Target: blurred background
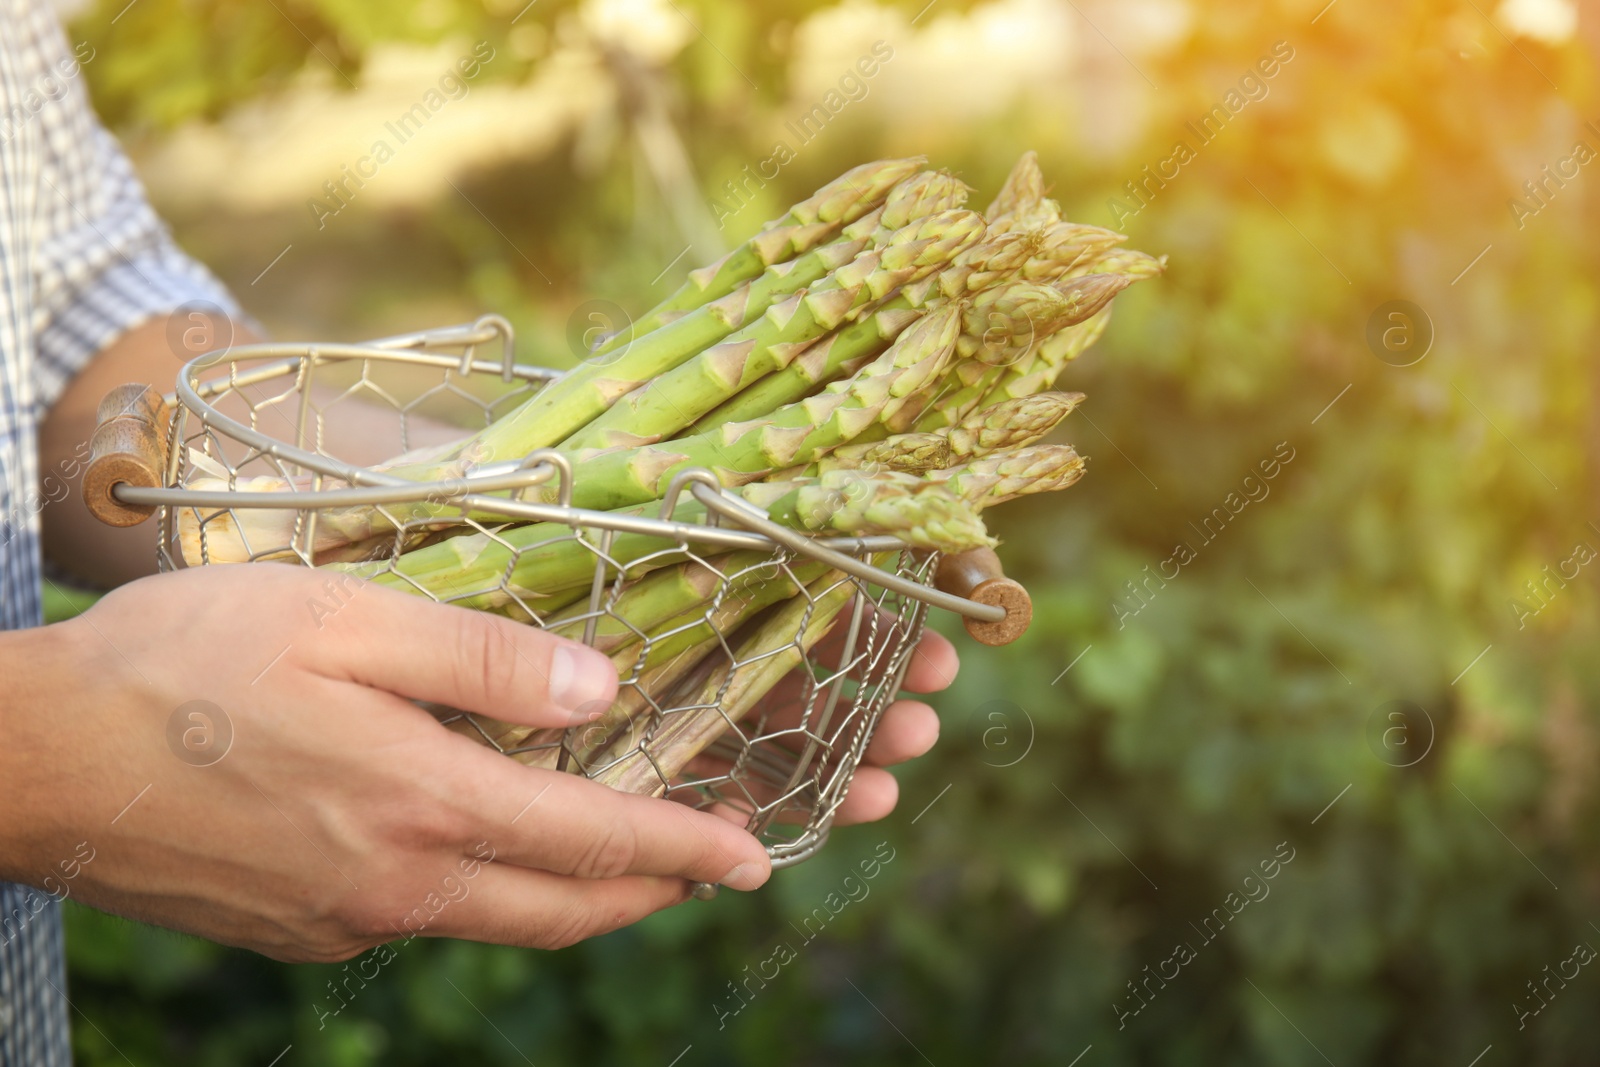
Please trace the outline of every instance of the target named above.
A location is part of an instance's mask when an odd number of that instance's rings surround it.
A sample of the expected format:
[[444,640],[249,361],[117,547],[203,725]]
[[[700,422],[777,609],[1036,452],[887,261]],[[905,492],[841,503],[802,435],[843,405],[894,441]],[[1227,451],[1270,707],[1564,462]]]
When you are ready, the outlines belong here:
[[[1588,1064],[1600,1045],[1600,970],[1583,966],[1600,943],[1600,726],[1594,557],[1600,552],[1600,381],[1595,364],[1600,4],[1567,0],[914,0],[906,4],[801,0],[388,0],[105,0],[72,9],[85,80],[184,246],[213,266],[268,329],[283,339],[356,339],[501,313],[515,322],[524,358],[565,365],[596,301],[636,313],[823,181],[866,159],[920,152],[967,180],[981,209],[1021,151],[1036,148],[1069,218],[1121,229],[1171,271],[1123,296],[1106,339],[1070,368],[1063,385],[1090,395],[1062,434],[1092,458],[1089,477],[1068,495],[1009,506],[993,517],[1008,570],[1032,589],[1038,616],[1026,640],[1001,650],[962,641],[963,674],[936,702],[946,725],[936,753],[903,770],[901,810],[883,824],[839,831],[822,854],[747,897],[729,893],[557,954],[415,941],[332,1015],[341,967],[289,966],[69,907],[76,1050],[83,1064],[1082,1064]],[[891,855],[869,887],[808,941],[803,924],[863,861]],[[785,942],[795,957],[767,982],[749,978]],[[429,116],[397,134],[392,125],[421,101]]]

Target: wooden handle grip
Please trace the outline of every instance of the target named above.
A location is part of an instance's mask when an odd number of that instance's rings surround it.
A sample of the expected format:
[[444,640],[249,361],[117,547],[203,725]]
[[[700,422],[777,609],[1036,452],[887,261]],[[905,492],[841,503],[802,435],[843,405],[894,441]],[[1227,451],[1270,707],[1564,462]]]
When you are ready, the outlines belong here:
[[942,591],[981,603],[1005,608],[1006,617],[998,622],[989,623],[969,618],[962,620],[969,635],[984,644],[995,646],[1007,644],[1021,636],[1030,625],[1032,614],[1031,598],[1022,584],[1004,576],[999,558],[991,548],[981,547],[941,557],[935,576],[935,586]]
[[109,525],[123,527],[137,525],[152,515],[154,507],[124,504],[111,493],[118,483],[147,488],[163,486],[166,472],[166,440],[171,412],[162,395],[145,385],[130,384],[115,388],[102,400],[97,411],[97,424],[90,441],[91,457],[82,479],[82,491],[87,507],[96,518]]

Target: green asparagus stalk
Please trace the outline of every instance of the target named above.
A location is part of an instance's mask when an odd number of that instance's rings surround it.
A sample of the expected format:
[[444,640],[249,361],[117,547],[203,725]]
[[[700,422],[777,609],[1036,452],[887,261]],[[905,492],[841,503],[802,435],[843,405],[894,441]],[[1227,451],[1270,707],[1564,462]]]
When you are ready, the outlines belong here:
[[965,295],[981,293],[986,286],[996,283],[1023,263],[1029,252],[1029,243],[1018,235],[1008,235],[995,239],[988,239],[960,254],[950,268],[901,288],[900,292],[847,326],[819,340],[779,370],[764,377],[706,414],[689,427],[692,434],[726,423],[757,418],[785,404],[794,403],[835,379],[854,361],[880,352],[928,308]]
[[603,342],[596,354],[613,352],[687,312],[728,295],[740,285],[755,278],[772,265],[804,253],[878,206],[892,188],[917,172],[926,161],[922,156],[908,159],[882,160],[857,166],[826,185],[717,262],[691,272],[679,289],[620,333]]
[[[728,337],[728,328],[744,320],[761,279],[646,336],[607,359],[588,362],[541,390],[516,410],[497,421],[463,445],[461,458],[448,463],[449,475],[457,475],[470,466],[519,457],[534,449],[553,445],[601,414],[611,403],[643,381],[664,373],[722,336],[728,341],[706,354],[709,362],[780,360],[799,353],[806,343],[836,328],[857,304],[871,296],[873,285],[886,290],[901,276],[878,271],[854,275],[843,268],[834,272],[835,285],[798,293],[767,309],[754,322]],[[917,256],[948,254],[977,238],[983,223],[974,212],[955,212],[927,219],[896,248],[907,249],[912,265],[901,270],[921,270]],[[331,541],[320,551],[382,532],[387,517],[381,509],[363,508],[323,512]],[[422,481],[442,477],[441,464],[431,463],[416,467],[395,467],[389,473]],[[455,510],[445,503],[417,506],[429,514],[450,515]],[[605,437],[609,445],[620,442],[615,429]],[[646,469],[653,457],[641,456]],[[671,413],[670,403],[659,409]]]
[[[742,389],[789,363],[807,347],[802,343],[761,344],[745,330],[672,369],[616,401],[608,410],[561,444],[564,449],[601,448],[660,440],[682,429]],[[944,265],[982,234],[982,218],[971,212],[951,211],[926,218],[893,232],[883,246],[862,253],[808,290],[811,299],[833,290],[849,291],[855,304],[884,298],[888,293]]]
[[965,417],[993,387],[1008,366],[1025,359],[1043,339],[1071,325],[1086,320],[1108,304],[1131,280],[1119,274],[1092,274],[1049,285],[1019,281],[989,293],[996,298],[983,307],[974,306],[967,315],[964,332],[957,345],[959,358],[936,390],[925,391],[887,420],[885,426],[890,433],[939,430]]
[[1045,392],[1003,401],[979,409],[936,435],[946,439],[952,460],[967,461],[983,458],[995,453],[1014,451],[1032,444],[1054,429],[1062,420],[1079,406],[1085,397],[1082,393]]
[[1136,281],[1157,277],[1166,272],[1167,256],[1155,257],[1141,251],[1130,249],[1112,248],[1095,254],[1093,258],[1083,260],[1079,265],[1068,270],[1065,277],[1071,277],[1091,273],[1114,273],[1124,275]]
[[1083,319],[1110,301],[1128,282],[1117,275],[1092,275],[1053,285],[1018,280],[984,292],[975,299],[964,314],[963,329],[955,351],[961,361],[950,368],[966,381],[973,372],[987,367],[1012,364],[1025,355],[1042,338]]
[[[868,282],[887,286],[890,278],[872,273],[811,292],[798,292],[777,304],[769,301],[794,286],[795,272],[776,274],[771,282],[758,278],[613,352],[589,360],[535,394],[527,402],[466,442],[458,452],[475,465],[518,458],[536,449],[555,445],[603,413],[615,400],[725,338],[732,344],[747,342],[759,348],[808,342],[836,327],[871,291]],[[914,237],[948,243],[951,253],[977,239],[984,223],[974,212],[957,212],[931,217],[917,235],[908,235],[907,244],[915,244]],[[424,481],[437,476],[437,464],[395,468],[391,473]],[[801,278],[820,270],[840,251],[808,257]]]
[[662,719],[646,732],[641,744],[626,751],[610,748],[605,752],[620,757],[595,775],[595,780],[627,792],[660,795],[685,766],[735,722],[749,712],[785,675],[801,665],[851,599],[856,587],[837,572],[828,572],[806,587],[805,596],[794,598],[771,615],[737,646],[734,662],[724,663],[713,669],[690,698],[676,702],[711,709],[711,714],[685,713]]
[[970,188],[952,176],[940,171],[921,171],[892,188],[882,206],[845,227],[841,233],[842,240],[866,239],[877,245],[886,242],[894,232],[920,219],[964,207]]
[[[1003,400],[1030,395],[1049,389],[1066,363],[1076,358],[1097,341],[1109,323],[1112,308],[1109,304],[1089,319],[1063,329],[1041,341],[1026,358],[1005,369],[977,404],[986,407]],[[1153,257],[1139,251],[1116,249],[1097,257],[1088,266],[1087,271],[1122,274],[1136,281],[1160,275],[1165,269],[1166,259]],[[1068,272],[1069,278],[1086,269],[1081,267]],[[969,398],[959,397],[957,403]]]
[[[775,344],[808,341],[834,328],[865,296],[867,279],[852,277],[853,284],[811,293],[801,290],[751,316],[753,282],[649,334],[610,355],[586,361],[477,434],[463,452],[475,465],[519,458],[536,449],[553,446],[601,415],[614,401],[725,338],[734,343]],[[434,476],[436,467],[394,469],[391,473],[424,480]]]
[[809,477],[837,469],[918,473],[943,469],[999,451],[1019,449],[1035,442],[1051,430],[1085,398],[1081,393],[1044,392],[1017,398],[1006,398],[972,413],[954,424],[933,432],[910,432],[890,435],[868,441],[866,433],[852,443],[842,446],[810,465],[789,469],[772,476],[767,481],[783,481]]
[[944,370],[959,332],[961,305],[952,304],[930,313],[900,336],[887,351],[852,378],[829,386],[823,393],[786,406],[763,419],[724,425],[694,436],[655,445],[577,453],[574,457],[584,476],[575,480],[572,501],[576,507],[604,509],[622,507],[658,498],[675,475],[691,467],[713,468],[726,484],[737,484],[769,471],[809,462],[819,454],[850,440],[871,424],[888,417]]
[[1073,485],[1084,473],[1084,460],[1068,445],[1037,445],[1010,452],[1003,452],[946,470],[929,472],[926,478],[951,492],[975,509],[983,509],[1027,494],[1055,491]]
[[1050,389],[1066,364],[1080,355],[1102,335],[1110,320],[1112,305],[1107,306],[1085,321],[1066,328],[1043,341],[1028,358],[1004,369],[993,383],[981,383],[970,391],[963,390],[950,396],[950,401],[958,407],[985,388],[989,390],[975,402],[980,409],[1007,400],[1034,395]]
[[[491,610],[515,603],[549,601],[590,585],[597,565],[593,548],[574,539],[572,527],[564,523],[539,523],[456,537],[406,553],[375,574],[371,564],[328,564],[324,569],[370,579],[377,584],[480,610]],[[960,502],[913,477],[914,487],[886,475],[846,486],[810,482],[776,486],[757,482],[735,491],[776,519],[800,532],[855,537],[891,535],[921,548],[988,543],[982,526]],[[660,567],[675,561],[662,558],[662,539],[654,534],[619,532],[612,537],[606,555],[614,572],[647,560]],[[703,525],[708,519],[705,507],[688,495],[674,511],[674,521]],[[636,516],[655,511],[654,506],[623,509],[621,515]]]
[[838,469],[848,469],[872,471],[887,470],[909,473],[918,473],[951,465],[952,459],[951,441],[947,435],[911,433],[891,436],[880,441],[852,443],[841,447],[822,457],[818,463],[805,468],[792,469],[789,477],[812,475]]
[[[698,590],[685,590],[679,612],[647,625],[632,613],[638,600],[624,591],[612,610],[648,632],[648,648],[638,640],[611,653],[623,682],[617,697],[596,721],[580,729],[568,748],[580,767],[588,768],[595,753],[618,738],[618,733],[704,658],[721,648],[718,636],[730,634],[771,605],[798,594],[804,584],[821,576],[826,567],[811,561],[795,562],[785,569],[771,565],[768,553],[735,553],[717,562],[718,570],[733,577],[717,596],[697,597]],[[528,747],[518,758],[532,766],[555,767],[566,730],[546,729],[509,736],[513,744]]]
[[913,307],[905,294],[900,294],[847,325],[810,344],[781,369],[762,378],[701,416],[686,429],[690,435],[703,433],[728,423],[748,421],[811,395],[828,382],[834,381],[852,361],[874,358],[888,347],[902,331],[922,317],[923,306]]
[[783,524],[802,528],[869,529],[892,530],[910,545],[953,552],[994,543],[975,513],[960,499],[927,477],[895,471],[864,472],[850,469],[834,469],[814,478],[800,478],[790,481],[754,483],[743,488],[742,495],[748,501],[766,509],[770,517]]
[[692,558],[671,566],[658,568],[631,582],[625,580],[613,585],[602,604],[601,614],[594,618],[587,601],[578,602],[561,611],[546,616],[545,628],[558,635],[576,639],[583,636],[593,616],[594,632],[590,645],[608,655],[623,649],[682,612],[711,599],[730,573],[750,567],[770,558],[770,554],[750,551],[730,553],[708,559]]

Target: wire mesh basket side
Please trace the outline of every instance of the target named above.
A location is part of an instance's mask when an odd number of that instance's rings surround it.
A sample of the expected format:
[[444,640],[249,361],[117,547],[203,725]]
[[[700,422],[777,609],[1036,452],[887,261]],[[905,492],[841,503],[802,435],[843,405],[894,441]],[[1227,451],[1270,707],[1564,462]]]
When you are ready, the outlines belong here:
[[[784,552],[729,572],[722,557],[679,542],[648,560],[653,574],[674,566],[717,574],[717,588],[698,609],[684,613],[673,624],[644,633],[617,605],[628,586],[614,582],[595,608],[582,602],[540,620],[559,632],[582,633],[590,644],[610,650],[631,645],[634,655],[617,657],[622,679],[617,700],[596,722],[563,730],[538,730],[457,712],[441,712],[443,723],[530,765],[575,771],[621,787],[736,813],[780,860],[820,844],[881,714],[898,689],[927,610],[922,604],[834,571],[808,583],[797,570],[808,563]],[[656,650],[687,634],[700,639],[688,668],[666,684],[658,684],[648,666]],[[783,680],[748,707],[729,697],[742,672],[758,672],[780,657]],[[806,606],[790,637],[748,653],[750,635],[797,602]],[[795,587],[792,595],[741,617],[753,585]],[[905,552],[898,561],[900,573],[926,581],[933,564],[933,554]],[[684,736],[708,731],[719,736],[688,762],[673,757]],[[809,628],[826,632],[822,640],[806,648],[799,642]],[[820,617],[830,600],[837,616]]]

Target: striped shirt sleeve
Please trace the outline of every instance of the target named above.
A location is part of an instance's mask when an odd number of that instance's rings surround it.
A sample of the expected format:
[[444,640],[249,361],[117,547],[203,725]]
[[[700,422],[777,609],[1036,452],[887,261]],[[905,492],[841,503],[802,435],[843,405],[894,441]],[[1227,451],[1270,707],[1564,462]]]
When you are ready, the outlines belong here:
[[[90,45],[71,46],[54,22],[36,41],[30,60],[46,72],[55,71],[64,95],[39,114],[40,180],[36,192],[39,229],[34,261],[35,401],[46,409],[90,359],[127,330],[180,307],[202,302],[237,319],[240,311],[228,292],[207,270],[178,249],[165,225],[152,210],[124,152],[95,116],[85,94],[81,66],[95,57]],[[180,361],[180,350],[174,352],[174,373]]]

